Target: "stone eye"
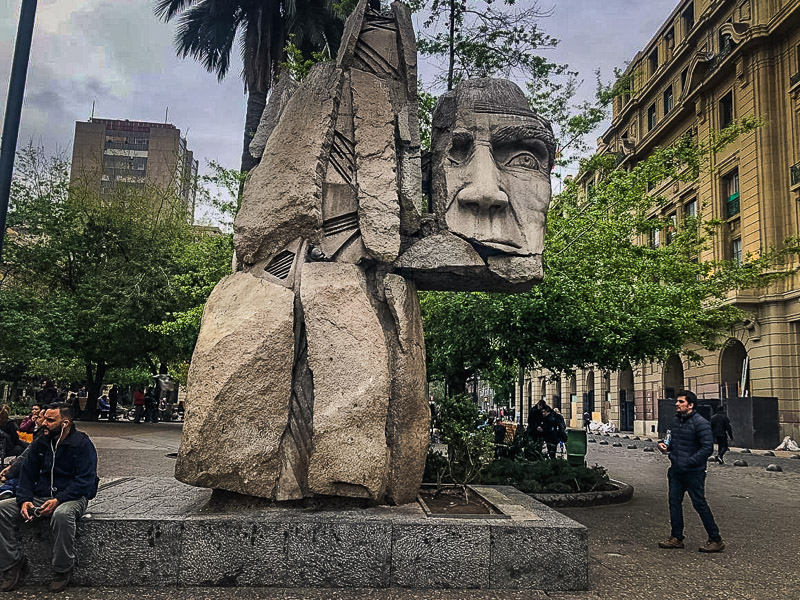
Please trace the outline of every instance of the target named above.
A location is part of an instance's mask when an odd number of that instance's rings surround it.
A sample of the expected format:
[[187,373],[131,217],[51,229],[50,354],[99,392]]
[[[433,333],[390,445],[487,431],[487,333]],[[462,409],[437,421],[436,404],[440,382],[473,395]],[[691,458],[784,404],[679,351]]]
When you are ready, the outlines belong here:
[[527,169],[539,169],[539,160],[530,153],[526,152],[518,153],[505,163],[505,166],[510,167],[517,167]]
[[453,134],[451,146],[448,157],[452,162],[457,164],[463,162],[471,155],[474,141],[471,134],[464,132],[457,132]]

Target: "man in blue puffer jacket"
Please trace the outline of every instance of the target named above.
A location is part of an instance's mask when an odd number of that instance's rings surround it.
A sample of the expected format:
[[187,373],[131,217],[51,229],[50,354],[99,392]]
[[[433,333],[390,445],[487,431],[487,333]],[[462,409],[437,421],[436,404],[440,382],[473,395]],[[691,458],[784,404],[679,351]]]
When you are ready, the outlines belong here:
[[16,586],[24,571],[26,564],[25,556],[21,551],[14,526],[21,521],[30,521],[36,518],[49,518],[54,540],[52,565],[55,573],[49,589],[54,592],[62,591],[68,584],[75,562],[75,536],[77,519],[85,513],[89,500],[95,497],[97,490],[97,455],[94,445],[86,434],[74,429],[72,408],[64,403],[47,406],[44,419],[45,434],[32,442],[21,470],[15,498],[0,501],[0,570],[4,571],[0,590],[9,591]]
[[719,552],[725,548],[714,518],[705,498],[706,462],[713,452],[714,440],[709,422],[695,410],[697,398],[691,391],[680,390],[677,394],[676,406],[677,414],[671,428],[671,439],[659,444],[660,451],[667,453],[672,464],[668,471],[671,534],[669,539],[658,544],[660,548],[684,549],[683,534],[684,526],[682,504],[685,493],[689,494],[693,507],[700,517],[708,535],[708,541],[698,549],[702,552]]

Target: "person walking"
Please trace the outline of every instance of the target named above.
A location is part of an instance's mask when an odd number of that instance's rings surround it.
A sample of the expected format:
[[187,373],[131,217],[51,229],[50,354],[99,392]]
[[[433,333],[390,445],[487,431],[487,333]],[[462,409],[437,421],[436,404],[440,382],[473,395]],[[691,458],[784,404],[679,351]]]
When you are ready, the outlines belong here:
[[539,400],[529,412],[526,432],[531,440],[531,442],[537,453],[541,452],[541,448],[543,439],[541,426],[543,417],[542,416],[542,409],[547,403],[543,400]]
[[110,406],[108,420],[111,421],[117,421],[117,407],[120,397],[120,391],[118,385],[115,383],[109,391],[108,396]]
[[666,440],[658,444],[659,449],[668,455],[672,465],[667,471],[669,487],[669,506],[671,526],[671,533],[668,539],[658,544],[660,548],[673,549],[684,549],[684,523],[682,506],[684,495],[688,493],[694,508],[700,517],[708,536],[708,541],[698,549],[702,552],[718,552],[726,548],[705,497],[706,462],[713,452],[713,437],[710,423],[695,410],[697,398],[692,391],[682,390],[677,393],[676,406],[676,416]]
[[141,421],[142,415],[145,409],[146,403],[145,395],[141,388],[137,388],[134,394],[134,402],[133,400],[134,408],[134,423],[140,423]]
[[583,426],[587,433],[591,433],[590,428],[591,419],[591,415],[588,410],[583,413]]
[[731,423],[725,411],[724,407],[721,405],[716,408],[715,414],[711,418],[711,424],[712,432],[718,447],[715,459],[719,464],[724,464],[723,456],[729,448],[728,443],[728,439],[733,440],[733,435]]

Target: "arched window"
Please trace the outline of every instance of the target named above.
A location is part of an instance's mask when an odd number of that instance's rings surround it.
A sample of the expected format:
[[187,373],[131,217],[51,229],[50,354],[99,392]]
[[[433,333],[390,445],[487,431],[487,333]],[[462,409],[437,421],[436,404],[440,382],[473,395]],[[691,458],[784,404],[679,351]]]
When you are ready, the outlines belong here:
[[740,397],[750,395],[749,368],[749,361],[746,347],[738,340],[732,339],[727,342],[720,355],[720,389],[722,398]]
[[664,364],[663,371],[663,377],[664,399],[675,399],[678,391],[684,388],[684,371],[682,362],[680,358],[677,354],[672,354]]

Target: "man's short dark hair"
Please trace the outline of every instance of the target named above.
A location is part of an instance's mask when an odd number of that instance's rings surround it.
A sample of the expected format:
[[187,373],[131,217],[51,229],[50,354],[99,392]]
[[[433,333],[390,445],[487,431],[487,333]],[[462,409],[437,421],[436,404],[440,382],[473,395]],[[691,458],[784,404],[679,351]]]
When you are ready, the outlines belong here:
[[62,419],[66,419],[72,421],[74,416],[73,408],[66,403],[61,402],[57,402],[46,406],[44,410],[58,410]]
[[692,392],[688,390],[679,390],[676,395],[676,399],[681,397],[685,398],[688,404],[696,405],[697,401],[697,396]]
[[716,407],[716,411],[714,412],[721,413],[725,412],[725,407],[721,404]]

